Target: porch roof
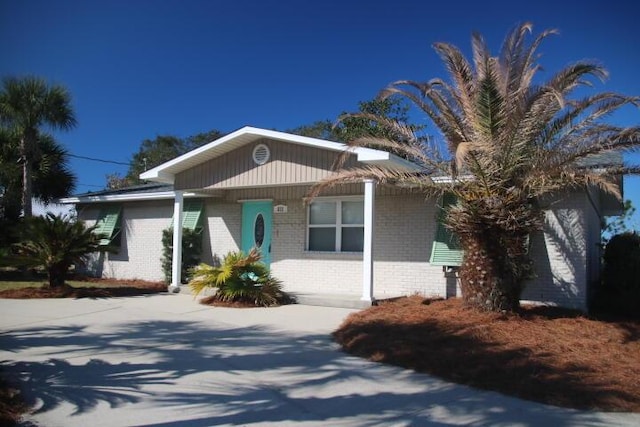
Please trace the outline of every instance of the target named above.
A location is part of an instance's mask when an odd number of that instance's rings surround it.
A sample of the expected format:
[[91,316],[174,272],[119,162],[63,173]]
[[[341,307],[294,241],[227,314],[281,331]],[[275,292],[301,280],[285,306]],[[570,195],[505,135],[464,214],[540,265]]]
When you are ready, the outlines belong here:
[[411,171],[419,171],[419,167],[412,163],[388,152],[380,150],[359,147],[351,148],[344,144],[340,143],[286,133],[247,126],[149,170],[141,174],[140,178],[144,180],[173,184],[177,174],[193,167],[243,146],[265,138],[295,144],[323,149],[338,152],[351,151],[356,155],[359,162],[386,167],[391,169]]

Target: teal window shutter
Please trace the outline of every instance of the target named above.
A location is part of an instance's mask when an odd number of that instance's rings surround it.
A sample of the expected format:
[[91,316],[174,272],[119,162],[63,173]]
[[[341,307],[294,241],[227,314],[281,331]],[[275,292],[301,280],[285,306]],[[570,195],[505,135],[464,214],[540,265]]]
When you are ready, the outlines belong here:
[[[202,231],[203,203],[201,200],[186,200],[183,205],[183,210],[182,227],[186,229],[199,232]],[[171,224],[173,226],[173,218]]]
[[438,216],[436,232],[431,252],[430,263],[434,265],[447,266],[461,266],[463,257],[463,251],[455,234],[445,227],[443,223],[444,217],[444,210],[449,206],[455,204],[456,200],[455,196],[446,193],[442,198],[441,208]]
[[102,208],[98,219],[94,233],[101,236],[101,240],[99,242],[99,246],[107,246],[117,244],[119,240],[121,228],[121,214],[122,210],[121,206],[111,205]]

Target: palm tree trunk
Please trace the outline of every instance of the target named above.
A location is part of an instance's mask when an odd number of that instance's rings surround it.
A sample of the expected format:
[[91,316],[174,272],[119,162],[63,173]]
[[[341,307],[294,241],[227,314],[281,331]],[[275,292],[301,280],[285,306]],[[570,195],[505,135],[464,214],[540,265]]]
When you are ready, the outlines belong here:
[[22,198],[23,214],[24,218],[30,218],[32,214],[32,152],[33,142],[30,136],[26,135],[21,140],[21,145],[23,168],[23,185]]
[[65,281],[65,277],[68,270],[68,266],[57,264],[49,267],[48,271],[49,287],[54,288],[63,286]]
[[465,255],[460,271],[460,276],[463,300],[466,305],[485,311],[502,312],[511,312],[518,309],[523,280],[514,264],[517,260],[510,259],[510,248],[522,243],[520,239],[510,236],[498,236],[486,231],[460,236]]
[[23,162],[23,191],[22,195],[23,215],[26,219],[32,216],[32,185],[31,166],[31,162],[29,158],[25,158]]

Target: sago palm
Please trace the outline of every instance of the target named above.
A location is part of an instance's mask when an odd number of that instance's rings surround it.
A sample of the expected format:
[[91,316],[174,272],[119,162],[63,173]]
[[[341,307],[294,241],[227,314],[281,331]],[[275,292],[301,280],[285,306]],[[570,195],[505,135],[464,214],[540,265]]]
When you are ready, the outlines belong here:
[[68,130],[74,127],[76,123],[75,117],[71,106],[71,98],[69,92],[63,87],[58,85],[48,86],[44,80],[34,77],[27,77],[23,78],[4,78],[2,90],[0,92],[0,124],[17,134],[20,142],[19,151],[22,168],[22,195],[23,213],[25,217],[30,217],[32,213],[32,181],[33,165],[40,157],[38,142],[42,128],[47,127],[54,129]]
[[33,217],[27,220],[23,235],[22,241],[14,246],[15,255],[14,262],[18,265],[43,268],[47,271],[50,287],[62,286],[69,268],[73,265],[83,265],[88,259],[90,253],[100,251],[99,242],[101,237],[94,233],[95,227],[86,227],[82,221],[74,221],[67,217],[49,213],[44,217]]
[[241,302],[266,307],[289,302],[290,298],[282,289],[280,281],[273,277],[265,264],[261,262],[261,253],[254,248],[247,254],[241,252],[230,252],[223,259],[219,266],[210,266],[206,264],[201,264],[195,267],[192,272],[192,280],[188,283],[196,296],[207,288],[212,288],[216,289],[215,299],[224,302]]
[[389,139],[361,138],[351,142],[352,146],[377,147],[400,154],[418,164],[420,172],[410,173],[373,167],[339,170],[314,188],[311,195],[317,194],[328,186],[370,178],[383,182],[403,182],[419,187],[430,196],[453,195],[458,201],[445,211],[445,223],[458,237],[465,254],[459,272],[463,299],[469,306],[492,311],[516,310],[531,261],[526,250],[527,235],[541,229],[543,222],[543,197],[569,190],[594,186],[620,197],[616,178],[625,173],[638,173],[638,166],[613,166],[592,160],[605,152],[635,148],[640,143],[640,127],[617,127],[604,121],[609,114],[626,105],[637,106],[638,98],[607,92],[576,97],[576,90],[590,87],[593,79],[604,79],[607,75],[605,69],[595,63],[579,62],[552,74],[547,81],[538,81],[537,50],[543,40],[555,31],[546,31],[530,40],[531,25],[527,23],[517,27],[508,34],[498,56],[492,56],[482,37],[475,33],[472,38],[473,59],[468,61],[456,46],[438,42],[434,46],[449,72],[449,80],[437,78],[426,82],[397,81],[381,92],[381,97],[400,96],[409,99],[441,133],[441,139],[422,142],[408,126],[381,117],[363,115],[392,130],[394,137]]

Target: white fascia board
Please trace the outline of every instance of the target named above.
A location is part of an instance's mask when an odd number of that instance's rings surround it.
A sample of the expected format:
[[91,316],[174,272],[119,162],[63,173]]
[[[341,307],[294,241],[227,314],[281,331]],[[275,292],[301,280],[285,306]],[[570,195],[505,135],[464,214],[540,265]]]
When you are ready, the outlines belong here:
[[145,180],[169,184],[174,184],[175,179],[175,175],[160,171],[156,171],[154,168],[139,175],[140,179]]
[[365,162],[385,161],[390,159],[391,154],[387,152],[379,150],[361,147],[357,147],[351,149],[357,156],[357,160],[361,162]]
[[455,178],[455,179],[450,176],[431,176],[430,179],[435,183],[443,184],[448,183],[452,183],[456,181],[470,181],[474,179],[473,175],[463,175]]
[[[171,191],[165,191],[167,192],[145,193],[138,193],[115,195],[91,196],[81,196],[58,199],[60,204],[96,203],[113,202],[138,201],[154,200],[175,199],[175,192]],[[203,197],[203,195],[191,192],[187,193],[183,193],[184,197],[194,197],[198,196]]]
[[282,132],[250,127],[241,128],[242,133],[247,133],[268,138],[315,147],[322,148],[334,151],[344,151],[349,147],[346,145],[341,143],[303,136]]
[[140,175],[140,179],[146,180],[159,181],[165,179],[170,179],[172,184],[175,175],[164,172],[165,170],[182,162],[197,156],[215,147],[223,144],[228,141],[233,139],[239,135],[244,134],[247,127],[241,129],[202,146],[186,153],[147,171]]

